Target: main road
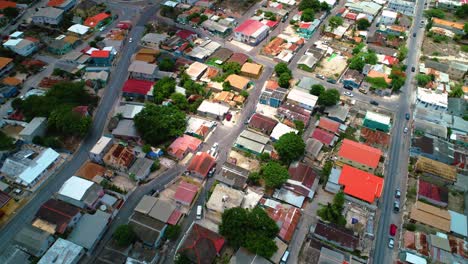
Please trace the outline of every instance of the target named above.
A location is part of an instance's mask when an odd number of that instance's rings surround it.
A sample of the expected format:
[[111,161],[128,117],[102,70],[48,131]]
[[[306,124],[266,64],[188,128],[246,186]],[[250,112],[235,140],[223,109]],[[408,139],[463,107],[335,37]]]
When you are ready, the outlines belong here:
[[[387,171],[385,175],[384,192],[380,204],[380,215],[373,257],[373,263],[392,263],[394,250],[388,248],[389,234],[389,227],[391,223],[395,224],[401,228],[401,213],[393,213],[393,209],[394,193],[396,188],[401,188],[402,194],[406,193],[407,168],[409,156],[409,142],[411,130],[407,134],[403,131],[405,127],[410,127],[408,122],[405,118],[405,114],[411,112],[411,105],[413,101],[414,91],[414,84],[413,80],[418,68],[419,53],[423,37],[423,30],[420,26],[425,1],[417,1],[413,21],[413,25],[409,34],[408,48],[409,48],[408,56],[406,60],[407,69],[406,71],[407,77],[399,102],[399,106],[394,119],[394,127],[392,133],[392,140],[388,160]],[[405,194],[401,196],[402,204],[401,212],[404,210],[403,206]],[[395,243],[395,249],[399,248],[398,240],[396,236]],[[413,33],[416,33],[416,37],[413,37]],[[412,67],[416,68],[414,73]]]
[[144,25],[148,22],[161,5],[157,4],[144,9],[135,27],[129,33],[129,38],[133,38],[135,41],[131,43],[127,42],[120,51],[121,57],[116,67],[112,70],[110,83],[103,95],[101,99],[100,104],[95,114],[92,128],[90,132],[84,140],[79,148],[75,153],[72,159],[67,163],[63,167],[58,173],[50,177],[25,206],[17,212],[13,219],[0,230],[0,254],[7,248],[12,239],[25,225],[30,224],[34,216],[41,205],[55,194],[66,180],[73,175],[88,158],[89,151],[101,136],[109,113],[112,107],[118,98],[120,93],[120,89],[127,78],[130,60],[137,47],[138,43],[144,32]]

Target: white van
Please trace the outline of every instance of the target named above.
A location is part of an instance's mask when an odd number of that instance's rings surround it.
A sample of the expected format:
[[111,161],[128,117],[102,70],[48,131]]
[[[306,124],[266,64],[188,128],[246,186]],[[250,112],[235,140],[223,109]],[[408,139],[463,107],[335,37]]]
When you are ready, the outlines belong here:
[[202,207],[203,206],[199,205],[197,207],[196,215],[196,219],[198,220],[202,219]]
[[288,250],[286,251],[285,252],[281,259],[280,264],[286,264],[289,257],[289,253],[290,254]]

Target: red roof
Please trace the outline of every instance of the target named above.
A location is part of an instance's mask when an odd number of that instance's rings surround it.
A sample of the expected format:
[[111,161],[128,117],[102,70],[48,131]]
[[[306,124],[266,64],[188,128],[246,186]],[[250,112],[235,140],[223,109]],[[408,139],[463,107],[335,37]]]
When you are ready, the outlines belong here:
[[53,199],[50,199],[41,206],[36,215],[36,217],[40,219],[48,222],[52,224],[56,225],[55,231],[58,233],[63,234],[66,230],[69,224],[76,215],[80,213],[80,209],[72,205],[62,201]]
[[228,62],[236,62],[242,65],[249,59],[249,56],[243,53],[233,53]]
[[11,199],[11,198],[8,194],[8,193],[1,191],[0,192],[0,208],[3,208]]
[[17,4],[15,2],[7,1],[0,1],[0,10],[7,9],[5,8],[11,7],[16,8]]
[[312,186],[317,176],[316,172],[309,166],[303,163],[298,162],[293,164],[289,167],[288,171],[290,175],[290,180],[299,182],[304,186],[310,189]]
[[110,55],[110,51],[106,50],[94,50],[93,52],[92,50],[91,57],[94,58],[108,58]]
[[182,211],[181,213],[178,209],[174,210],[170,216],[167,221],[168,224],[172,225],[176,225],[181,217],[182,215]]
[[174,195],[174,199],[179,202],[183,204],[190,205],[198,191],[198,187],[196,185],[183,181],[181,181],[178,186],[176,191]]
[[398,63],[398,59],[392,56],[385,55],[384,59],[384,63],[386,63],[390,65],[393,65]]
[[122,89],[124,93],[130,93],[144,95],[146,96],[149,91],[150,91],[154,83],[150,81],[138,80],[132,79],[128,79],[125,83]]
[[447,203],[448,201],[448,192],[447,188],[438,186],[422,180],[419,180],[419,183],[418,194],[424,198],[439,202]]
[[182,159],[188,151],[195,152],[203,142],[199,139],[185,134],[183,136],[179,137],[169,146],[168,151],[169,154],[179,159]]
[[215,164],[216,163],[214,158],[209,154],[205,152],[198,152],[195,156],[191,161],[187,169],[188,170],[192,172],[195,172],[199,174],[203,177],[206,177],[209,171]]
[[308,22],[301,22],[299,26],[301,29],[308,29],[312,23]]
[[64,0],[50,0],[47,4],[47,6],[51,7],[55,7],[60,6],[66,1]]
[[313,132],[310,137],[316,139],[326,145],[331,145],[335,136],[335,135],[324,130],[319,128],[315,128]]
[[384,180],[381,178],[372,174],[355,168],[344,164],[339,180],[339,184],[344,186],[344,193],[368,202],[373,203],[375,199],[380,197],[382,193]]
[[188,30],[180,30],[175,34],[179,37],[185,40],[186,39],[194,35],[196,35],[196,33],[192,31]]
[[278,203],[275,208],[267,207],[266,210],[270,218],[274,220],[280,228],[278,235],[280,238],[286,242],[289,242],[292,238],[301,217],[301,210],[293,206]]
[[265,25],[271,28],[275,27],[275,26],[280,22],[276,21],[267,20]]
[[202,263],[213,263],[216,257],[222,249],[225,243],[225,239],[220,235],[208,229],[197,224],[194,224],[190,230],[179,250],[179,252],[183,253],[193,262],[201,264]]
[[262,132],[269,135],[277,124],[279,122],[275,120],[257,113],[255,113],[251,118],[249,122],[249,127],[260,130]]
[[378,149],[368,146],[364,144],[347,139],[344,139],[341,147],[338,153],[338,156],[364,165],[372,168],[376,168],[382,155],[382,151]]
[[243,34],[249,36],[253,34],[258,30],[264,26],[264,24],[258,21],[250,19],[248,19],[234,30],[236,32],[242,33]]
[[349,12],[349,13],[345,15],[345,18],[352,20],[355,20],[357,18],[357,14],[356,14]]
[[95,27],[102,21],[110,16],[109,14],[105,13],[100,13],[92,17],[87,18],[84,23],[85,26],[91,27]]
[[322,128],[330,132],[334,133],[338,133],[340,125],[341,124],[337,122],[325,117],[321,117],[319,122],[318,127]]

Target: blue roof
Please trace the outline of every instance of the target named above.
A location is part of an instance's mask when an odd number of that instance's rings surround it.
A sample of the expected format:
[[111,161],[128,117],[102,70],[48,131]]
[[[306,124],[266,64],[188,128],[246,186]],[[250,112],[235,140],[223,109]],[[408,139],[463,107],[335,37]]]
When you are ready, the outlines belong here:
[[50,148],[44,150],[34,161],[31,165],[24,170],[19,176],[19,180],[20,179],[27,185],[28,185],[35,181],[51,164],[55,162],[60,155],[57,152]]
[[463,214],[462,214],[449,210],[450,215],[451,217],[451,221],[450,228],[452,232],[459,234],[465,237],[467,237],[468,230],[467,220],[467,216]]

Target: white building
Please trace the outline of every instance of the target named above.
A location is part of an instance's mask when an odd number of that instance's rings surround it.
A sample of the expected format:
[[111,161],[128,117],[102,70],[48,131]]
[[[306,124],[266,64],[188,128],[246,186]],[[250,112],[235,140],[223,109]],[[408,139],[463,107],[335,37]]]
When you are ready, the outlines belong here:
[[89,158],[93,161],[100,164],[103,164],[103,158],[104,156],[112,145],[112,138],[108,137],[102,136],[90,151],[89,154]]
[[43,7],[45,8],[40,8],[32,17],[32,22],[35,24],[44,24],[57,25],[62,21],[64,12],[63,10],[51,7]]
[[278,123],[274,128],[272,131],[272,133],[270,135],[271,138],[276,141],[277,140],[283,135],[291,132],[298,133],[298,130],[297,130],[286,125],[282,123]]
[[3,44],[4,47],[7,48],[20,55],[26,57],[30,55],[35,51],[37,50],[37,43],[27,39],[17,38],[19,39],[10,39]]
[[86,26],[79,24],[75,24],[68,28],[68,31],[76,34],[80,36],[87,34],[90,28]]
[[220,103],[215,103],[205,100],[200,104],[200,105],[197,110],[198,114],[201,116],[209,117],[214,119],[223,120],[225,116],[228,112],[229,111],[229,107],[224,105]]
[[318,98],[318,97],[309,93],[309,92],[299,88],[295,87],[289,93],[287,97],[287,101],[291,102],[289,103],[297,104],[301,107],[308,110],[313,110],[317,102]]
[[47,119],[44,117],[36,117],[31,120],[19,134],[22,140],[28,143],[31,143],[36,136],[44,136],[45,133],[47,128]]
[[47,174],[48,170],[59,158],[60,154],[50,148],[49,148],[40,153],[31,163],[21,174],[19,174],[18,178],[21,182],[21,184],[25,186],[30,187],[34,186],[41,178]]
[[389,9],[396,12],[401,13],[408,16],[413,16],[413,14],[415,7],[415,2],[406,1],[402,0],[390,0],[388,4],[388,9]]
[[248,19],[234,30],[234,36],[235,40],[252,45],[257,45],[267,37],[270,28],[262,23],[256,20]]
[[73,176],[64,183],[60,189],[57,194],[58,199],[81,208],[87,207],[91,209],[94,209],[100,199],[104,194],[103,190],[101,186],[93,182],[76,176]]
[[397,19],[398,13],[387,9],[384,9],[380,17],[379,23],[385,25],[393,25]]
[[48,264],[53,263],[70,264],[74,264],[78,263],[84,254],[84,249],[80,246],[67,240],[59,238],[55,242],[47,251],[42,257],[37,264]]
[[417,107],[418,107],[445,112],[447,110],[448,104],[448,94],[446,93],[438,93],[433,91],[429,89],[418,87],[416,97],[416,101]]

